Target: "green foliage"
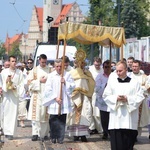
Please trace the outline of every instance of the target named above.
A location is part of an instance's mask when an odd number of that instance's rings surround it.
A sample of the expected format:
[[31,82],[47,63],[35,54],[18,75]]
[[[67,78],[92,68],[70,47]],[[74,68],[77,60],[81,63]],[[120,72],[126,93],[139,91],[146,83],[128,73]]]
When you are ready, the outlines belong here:
[[[116,26],[118,25],[117,14],[115,13],[115,9],[114,2],[111,0],[89,0],[90,6],[90,12],[88,18],[87,16],[87,21],[84,22],[88,24],[99,25],[99,22],[101,22],[101,25],[106,26]],[[85,51],[86,51],[87,55],[87,56],[91,61],[92,62],[93,62],[93,58],[90,56],[93,55],[93,57],[98,56],[99,56],[99,46],[96,42],[94,45],[95,46],[88,45],[84,46],[84,45],[82,46]]]
[[101,21],[101,25],[108,26],[112,26],[112,23],[115,27],[117,25],[116,18],[117,20],[117,16],[118,15],[114,14],[114,2],[111,1],[113,0],[90,0],[91,7],[90,8],[90,17],[88,18],[91,18],[91,24],[93,24],[98,25],[99,23],[99,21]]
[[[146,0],[89,0],[90,7],[90,11],[86,21],[83,23],[88,24],[98,25],[100,20],[102,26],[108,26],[115,27],[119,25],[120,24],[124,25],[126,38],[136,37],[139,38],[145,36],[150,36],[150,25],[149,27],[150,21],[149,23],[146,17],[150,10],[150,5],[148,1]],[[93,56],[98,56],[99,51],[98,48],[98,44],[94,44],[94,48],[91,48],[91,45],[83,45],[69,40],[69,43],[73,42],[78,49],[80,46],[86,51],[88,59],[91,59],[91,53]],[[120,5],[120,11],[119,13],[118,9]],[[120,20],[118,16],[122,17],[120,18]]]
[[[103,26],[110,26],[114,27],[117,26],[123,22],[125,29],[126,38],[134,37],[138,37],[139,38],[143,36],[149,36],[150,30],[150,25],[149,27],[150,21],[149,23],[146,17],[149,13],[150,15],[150,2],[146,0],[89,0],[90,5],[90,12],[88,17],[86,23],[90,24],[94,24],[97,25],[99,20],[101,21]],[[120,23],[118,22],[119,20],[118,15],[120,14],[121,18]],[[120,13],[118,11],[118,6],[120,6]]]
[[145,10],[141,9],[145,7],[145,4],[142,5],[142,1],[132,0],[126,0],[124,4],[124,6],[122,12],[121,11],[122,20],[124,23],[125,32],[126,38],[138,37],[139,39],[142,36],[147,36],[143,34],[145,34],[145,29],[149,28],[148,27],[147,24],[147,20],[145,14]]
[[13,43],[12,48],[11,52],[10,50],[8,54],[9,56],[12,55],[16,56],[17,60],[17,61],[21,61],[22,59],[22,54],[19,48],[19,43]]
[[4,56],[6,51],[5,46],[4,48],[2,41],[0,44],[0,59],[3,59]]

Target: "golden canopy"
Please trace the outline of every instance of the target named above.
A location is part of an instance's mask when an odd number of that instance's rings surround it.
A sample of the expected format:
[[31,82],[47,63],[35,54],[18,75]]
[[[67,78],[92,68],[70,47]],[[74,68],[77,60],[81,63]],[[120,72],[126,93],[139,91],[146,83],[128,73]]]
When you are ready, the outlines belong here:
[[87,44],[98,43],[103,46],[109,46],[111,40],[111,43],[115,45],[117,47],[121,47],[124,43],[125,45],[125,39],[124,28],[120,27],[110,27],[94,25],[74,23],[70,22],[65,22],[67,23],[60,24],[58,31],[58,40],[66,40],[73,39],[79,43],[83,44]]

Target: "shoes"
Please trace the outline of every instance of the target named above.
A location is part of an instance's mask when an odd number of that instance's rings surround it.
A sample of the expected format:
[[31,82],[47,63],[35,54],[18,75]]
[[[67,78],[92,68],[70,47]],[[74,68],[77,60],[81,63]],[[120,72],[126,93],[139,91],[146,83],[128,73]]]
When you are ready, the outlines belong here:
[[39,139],[43,142],[49,140],[49,137],[48,136],[44,136],[44,138]]
[[51,139],[51,142],[55,144],[56,143],[56,139]]
[[13,140],[13,136],[11,135],[5,135],[5,138],[8,138],[8,140]]
[[0,140],[0,147],[3,143],[4,145],[4,141]]
[[13,136],[11,135],[7,135],[7,139],[9,140],[13,140]]
[[44,136],[44,139],[45,141],[50,139],[49,138],[48,136]]
[[62,144],[63,144],[63,142],[62,138],[58,138],[57,141],[57,143]]
[[108,135],[104,134],[102,137],[102,139],[107,140],[108,139]]
[[57,143],[62,144],[63,144],[63,141],[61,140],[57,140]]
[[79,141],[79,136],[74,136],[74,141]]
[[98,134],[98,131],[95,129],[91,130],[89,129],[90,134]]
[[83,142],[87,142],[87,140],[86,136],[81,136],[81,141]]
[[0,134],[1,136],[4,135],[3,129],[0,127]]
[[32,137],[32,141],[37,141],[38,139],[38,135],[33,135]]

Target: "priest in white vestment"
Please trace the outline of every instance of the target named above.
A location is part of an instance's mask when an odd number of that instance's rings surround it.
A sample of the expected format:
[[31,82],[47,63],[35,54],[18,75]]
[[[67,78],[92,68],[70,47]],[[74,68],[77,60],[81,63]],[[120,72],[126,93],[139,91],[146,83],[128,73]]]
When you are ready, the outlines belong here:
[[[148,95],[147,100],[146,98],[147,104],[147,106],[150,112],[150,74],[148,77],[148,81],[147,79],[145,87],[146,86],[147,87]],[[148,121],[148,127],[149,137],[148,137],[150,140],[150,115],[147,116],[148,118],[147,117]]]
[[135,142],[136,137],[138,133],[137,131],[138,127],[139,113],[139,107],[143,100],[144,99],[143,92],[140,85],[136,80],[131,78],[127,76],[127,64],[123,61],[121,61],[117,63],[116,68],[116,72],[118,76],[118,78],[111,78],[107,84],[103,94],[103,98],[105,102],[108,106],[110,110],[109,123],[109,129],[111,145],[111,150],[133,150],[133,149]]
[[70,72],[72,76],[75,81],[75,84],[76,86],[72,94],[72,100],[74,108],[74,109],[68,120],[68,129],[67,127],[68,135],[70,136],[74,136],[74,141],[77,141],[81,139],[82,142],[87,142],[87,140],[86,136],[90,135],[89,134],[89,127],[91,124],[93,115],[92,112],[92,108],[91,101],[94,90],[95,84],[95,82],[91,73],[89,70],[85,69],[85,61],[84,63],[85,55],[85,51],[81,50],[77,50],[79,51],[76,54],[76,68],[70,71]]
[[3,93],[3,108],[4,112],[3,117],[4,115],[4,121],[3,128],[5,137],[9,139],[9,140],[13,140],[13,138],[16,132],[17,126],[17,116],[18,110],[19,98],[25,93],[24,86],[23,74],[21,70],[17,69],[16,68],[16,58],[15,56],[11,56],[9,57],[10,67],[6,69],[4,69],[1,73],[1,82]]
[[139,108],[139,119],[138,132],[138,136],[141,136],[142,128],[143,127],[147,126],[149,123],[148,115],[149,117],[150,115],[150,110],[147,106],[147,101],[148,93],[147,89],[148,91],[149,86],[147,85],[146,84],[148,80],[148,76],[142,72],[141,73],[140,66],[141,68],[140,61],[138,60],[134,60],[132,66],[132,71],[130,75],[131,78],[133,78],[139,82],[144,93],[144,97],[145,97],[144,101],[142,103]]
[[48,137],[49,131],[49,124],[48,119],[49,121],[49,115],[47,112],[47,107],[46,107],[42,105],[43,101],[43,96],[42,96],[45,89],[45,85],[47,78],[47,77],[50,72],[50,68],[46,65],[47,61],[47,57],[45,54],[41,54],[39,58],[39,65],[31,70],[27,78],[29,86],[29,91],[31,94],[30,104],[29,106],[28,119],[32,121],[32,141],[37,141],[39,137],[42,141],[43,140]]

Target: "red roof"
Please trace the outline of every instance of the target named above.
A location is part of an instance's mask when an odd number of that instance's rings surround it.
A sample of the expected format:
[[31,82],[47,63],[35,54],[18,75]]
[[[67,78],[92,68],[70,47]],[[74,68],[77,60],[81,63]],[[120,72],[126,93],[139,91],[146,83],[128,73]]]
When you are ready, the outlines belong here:
[[40,31],[44,30],[43,29],[43,8],[37,7],[35,5],[35,7],[37,14],[37,15],[39,26]]
[[[65,17],[66,19],[66,17],[68,13],[72,7],[74,3],[69,4],[63,5],[62,10],[60,14],[57,18],[55,22],[54,23],[53,27],[58,27],[60,23],[60,20],[63,20]],[[11,38],[7,36],[9,35],[7,34],[6,40],[4,44],[5,48],[6,48],[7,52],[11,49],[11,45],[15,42],[19,42],[19,41],[21,38],[22,34],[17,34]],[[37,13],[37,20],[38,18],[39,28],[41,32],[43,29],[43,8],[34,6]]]
[[58,27],[60,23],[60,20],[64,20],[62,19],[66,18],[66,16],[72,7],[74,3],[69,4],[63,5],[63,6],[62,10],[60,14],[57,18],[52,27]]
[[6,39],[6,40],[4,44],[5,47],[7,52],[11,49],[12,44],[16,42],[19,42],[22,36],[22,32],[21,34],[17,34],[12,37],[13,38],[8,37],[8,33]]

